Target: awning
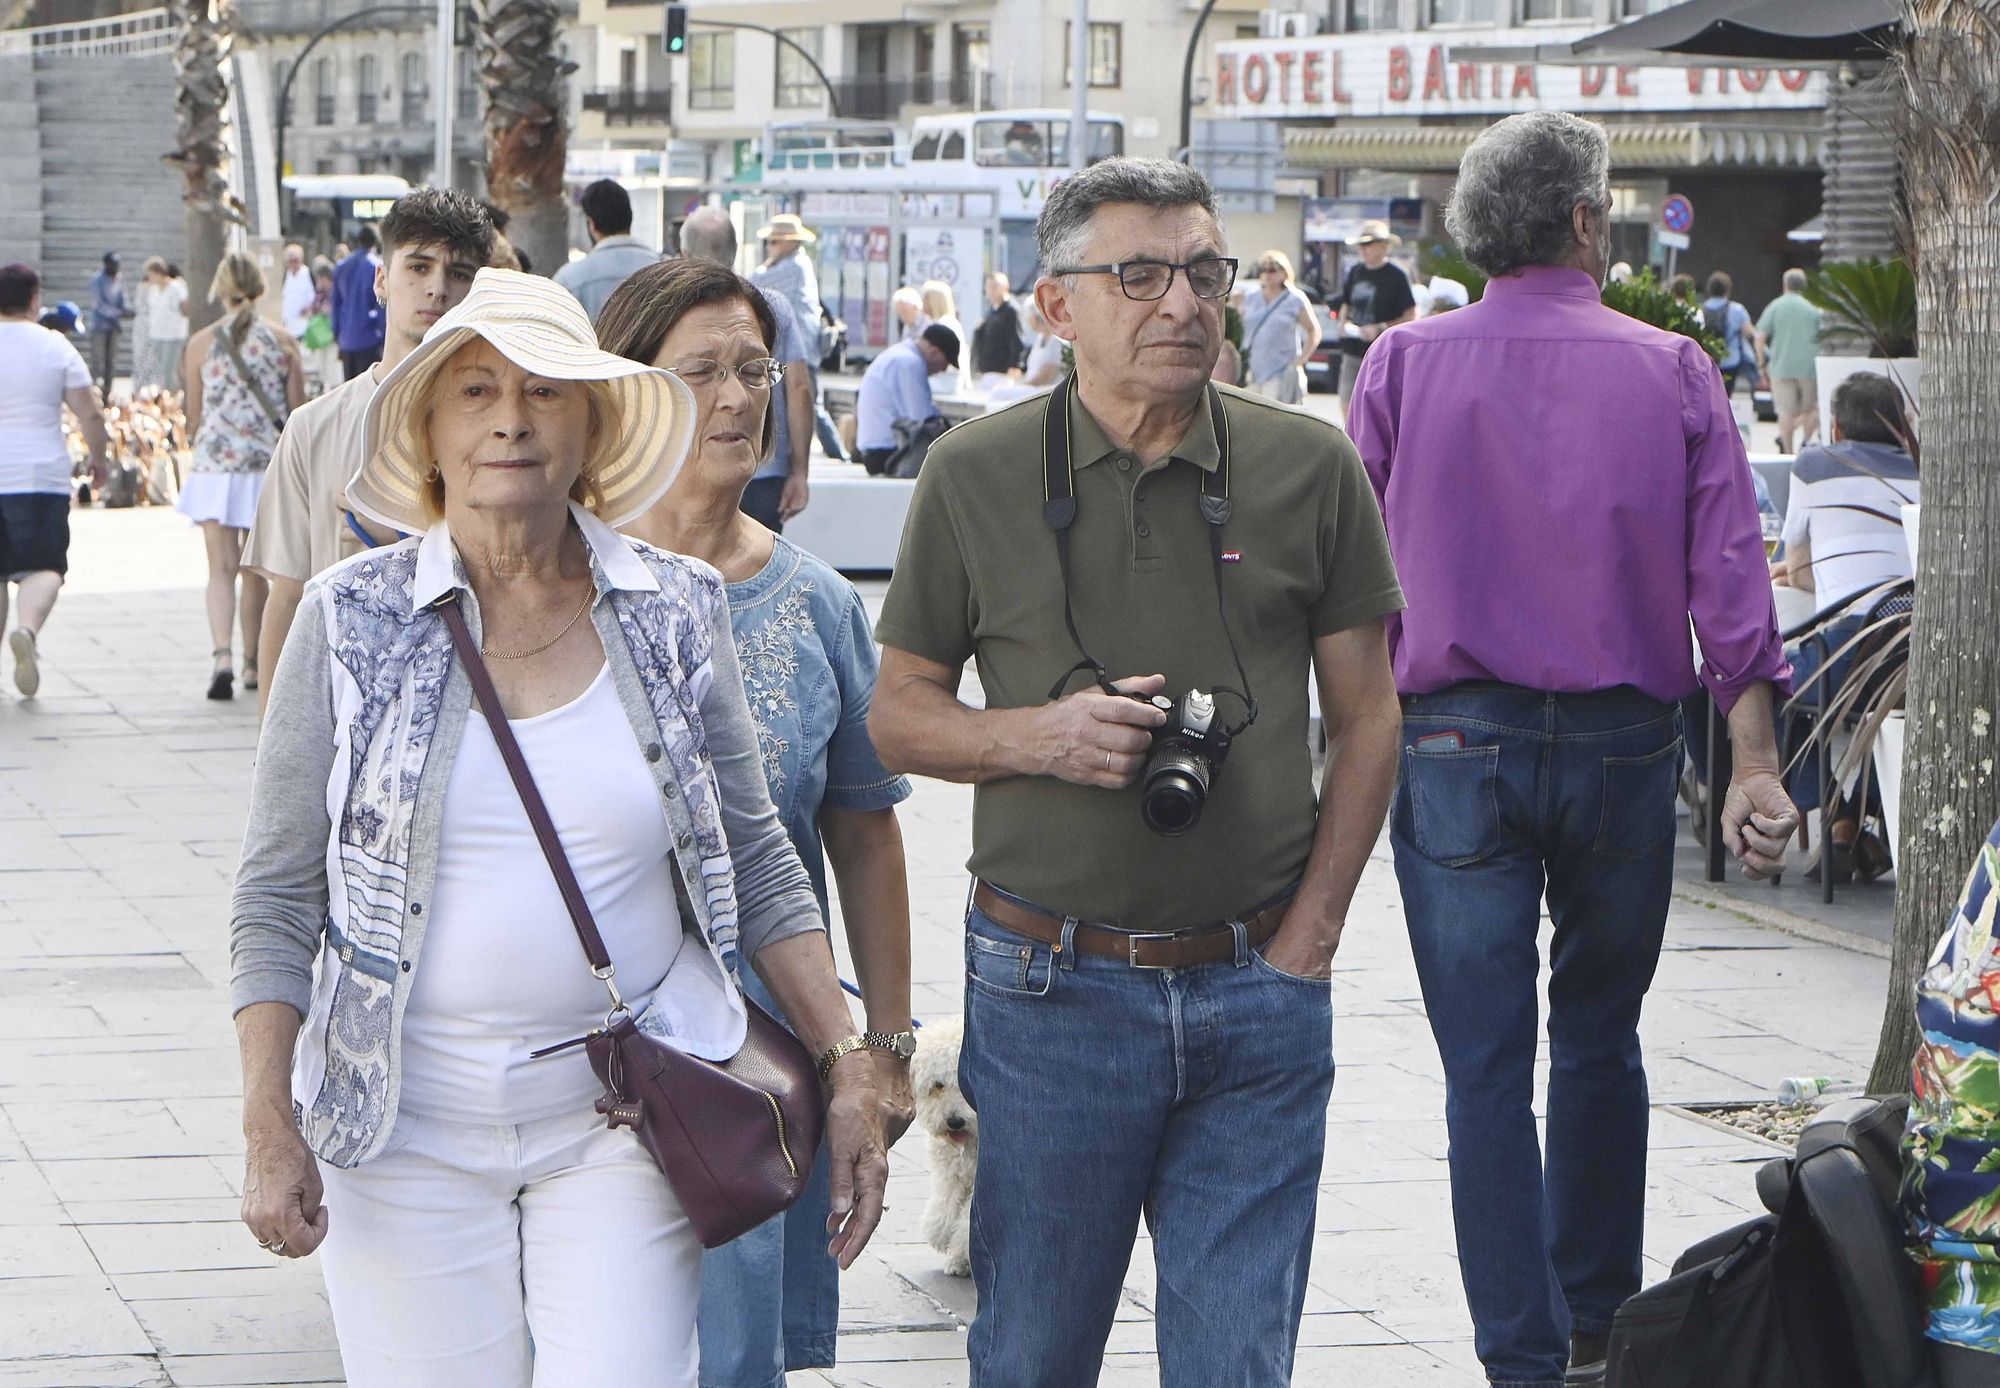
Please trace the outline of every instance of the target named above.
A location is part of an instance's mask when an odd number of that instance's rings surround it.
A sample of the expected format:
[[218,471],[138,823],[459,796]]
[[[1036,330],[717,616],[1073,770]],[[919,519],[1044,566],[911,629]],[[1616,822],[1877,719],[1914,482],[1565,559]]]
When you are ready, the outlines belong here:
[[1880,61],[1894,41],[1902,13],[1898,0],[1687,0],[1683,3],[1576,40],[1528,47],[1467,45],[1453,48],[1453,58],[1471,62],[1533,61],[1557,64],[1623,63],[1650,66],[1724,61],[1778,66],[1829,65],[1853,61]]
[[352,174],[348,175],[292,175],[284,178],[282,185],[300,199],[395,199],[410,191],[410,184],[399,176],[380,174]]
[[1787,241],[1818,245],[1824,241],[1826,222],[1824,213],[1814,216],[1788,232]]
[[[1689,123],[1605,125],[1613,168],[1762,167],[1811,169],[1820,167],[1823,136],[1819,131],[1769,126]],[[1467,147],[1484,126],[1381,126],[1370,123],[1338,126],[1289,126],[1284,132],[1287,162],[1304,167],[1409,171],[1456,171]]]

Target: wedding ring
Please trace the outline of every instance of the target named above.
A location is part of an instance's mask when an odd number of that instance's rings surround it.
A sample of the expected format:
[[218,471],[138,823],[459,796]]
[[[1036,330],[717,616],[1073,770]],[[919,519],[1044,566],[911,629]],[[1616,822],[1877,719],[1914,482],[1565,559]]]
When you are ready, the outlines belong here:
[[269,1242],[260,1241],[259,1246],[269,1253],[280,1255],[285,1251],[286,1244],[283,1238]]
[[1112,768],[1112,753],[1108,748],[1105,752],[1105,769],[1108,773]]

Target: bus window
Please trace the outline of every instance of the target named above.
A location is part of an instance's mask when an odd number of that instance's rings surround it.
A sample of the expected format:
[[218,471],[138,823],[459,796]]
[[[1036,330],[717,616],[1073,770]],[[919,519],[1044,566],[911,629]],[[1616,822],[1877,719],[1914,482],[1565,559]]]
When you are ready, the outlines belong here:
[[953,131],[945,135],[938,157],[940,160],[953,161],[962,161],[965,156],[965,146],[964,137],[961,132]]
[[[1106,158],[1117,157],[1123,153],[1123,127],[1119,122],[1094,120],[1090,122],[1091,141],[1088,161],[1094,163]],[[1069,122],[1065,119],[1051,122],[1050,164],[1059,167],[1067,166],[1069,160],[1068,143]]]
[[1049,126],[1046,121],[1018,119],[1009,121],[981,121],[975,127],[975,162],[982,166],[1048,166],[1050,149]]
[[935,132],[928,132],[918,138],[912,148],[910,156],[912,161],[934,161],[938,156],[939,135]]

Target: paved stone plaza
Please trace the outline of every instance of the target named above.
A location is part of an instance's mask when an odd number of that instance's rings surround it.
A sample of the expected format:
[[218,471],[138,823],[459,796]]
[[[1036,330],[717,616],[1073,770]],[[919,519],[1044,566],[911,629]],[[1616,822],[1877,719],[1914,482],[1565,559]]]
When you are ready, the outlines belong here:
[[[23,705],[0,670],[0,1387],[337,1384],[342,1376],[316,1264],[270,1259],[236,1220],[241,1169],[236,1044],[227,1007],[227,899],[253,764],[254,703],[208,704],[201,540],[174,513],[79,511],[71,582],[45,638],[42,696]],[[1364,879],[1336,969],[1337,1060],[1314,1264],[1296,1383],[1319,1385],[1468,1385],[1480,1382],[1453,1256],[1439,1065],[1419,1000],[1385,842]],[[1859,1077],[1874,1046],[1886,969],[1882,959],[1787,935],[1692,901],[1677,905],[1644,1028],[1657,1103],[1755,1098],[1789,1074]],[[846,1282],[840,1369],[793,1376],[794,1385],[947,1388],[965,1383],[964,1331],[974,1306],[969,1281],[947,1278],[917,1230],[927,1188],[923,1137],[913,1133],[893,1154],[889,1213],[875,1242]],[[1647,1246],[1649,1279],[1693,1240],[1748,1216],[1754,1167],[1775,1149],[1663,1107],[1654,1113]],[[926,782],[903,811],[914,898],[916,1013],[929,1018],[957,1010],[970,791]],[[1149,1250],[1142,1239],[1102,1382],[1120,1388],[1154,1383]]]

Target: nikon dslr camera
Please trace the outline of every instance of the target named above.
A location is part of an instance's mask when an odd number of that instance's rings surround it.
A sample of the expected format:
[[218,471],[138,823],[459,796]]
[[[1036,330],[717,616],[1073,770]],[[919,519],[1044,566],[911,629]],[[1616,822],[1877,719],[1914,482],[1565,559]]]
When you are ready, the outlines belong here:
[[1214,697],[1192,689],[1177,702],[1165,696],[1131,695],[1166,712],[1168,721],[1154,732],[1154,741],[1140,779],[1142,817],[1148,828],[1164,836],[1179,836],[1195,827],[1231,745],[1230,735],[1216,716]]

